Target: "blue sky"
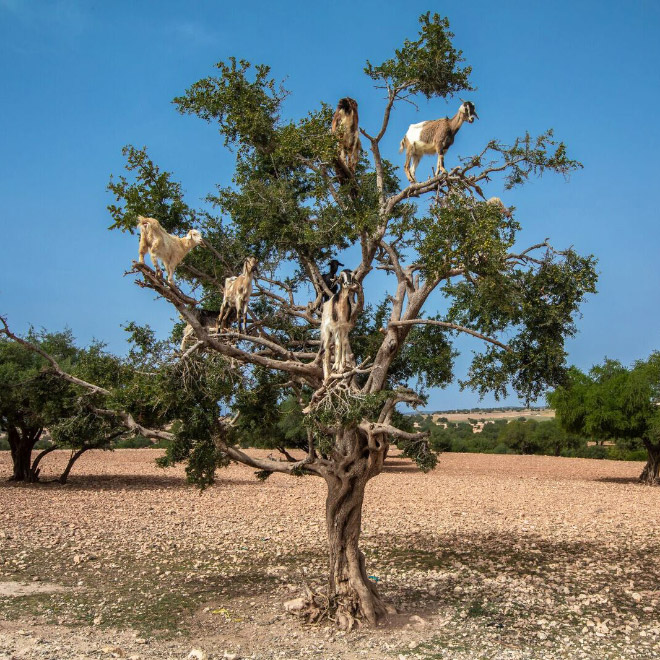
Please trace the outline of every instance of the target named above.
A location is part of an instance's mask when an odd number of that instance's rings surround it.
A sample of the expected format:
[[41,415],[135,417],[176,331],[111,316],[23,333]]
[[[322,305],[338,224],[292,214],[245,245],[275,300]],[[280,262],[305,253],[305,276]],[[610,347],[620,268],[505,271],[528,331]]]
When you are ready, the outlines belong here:
[[[21,333],[31,324],[54,330],[70,325],[81,344],[98,337],[120,354],[125,350],[123,322],[149,323],[164,336],[172,325],[173,309],[122,275],[137,254],[137,237],[110,231],[108,176],[123,172],[122,145],[147,146],[152,159],[182,182],[188,202],[195,207],[216,183],[229,183],[234,160],[211,125],[178,114],[170,101],[198,79],[214,73],[213,64],[232,55],[268,65],[291,92],[284,111],[297,118],[322,100],[332,105],[346,94],[360,101],[360,124],[372,133],[382,117],[382,98],[362,72],[365,60],[380,63],[407,37],[416,38],[418,15],[428,10],[449,16],[456,43],[473,69],[473,99],[481,120],[463,128],[445,161],[478,151],[492,137],[507,141],[527,130],[537,134],[551,126],[585,168],[569,178],[547,177],[505,194],[496,182],[486,191],[517,207],[517,218],[524,226],[520,245],[550,237],[553,243],[599,257],[599,293],[584,304],[579,335],[568,343],[569,361],[584,369],[608,356],[628,363],[660,348],[658,229],[660,214],[654,194],[660,177],[658,108],[660,104],[660,4],[654,1],[488,2],[481,0],[459,3],[385,2],[214,2],[55,0],[0,0],[0,131],[1,257],[0,312]],[[406,103],[396,108],[383,150],[386,157],[399,164],[398,143],[410,123],[455,113],[459,101],[420,100],[418,112]],[[454,387],[432,393],[428,408],[467,407],[492,403]],[[461,376],[476,342],[462,339],[456,375]],[[433,159],[420,162],[419,175],[429,175]]]

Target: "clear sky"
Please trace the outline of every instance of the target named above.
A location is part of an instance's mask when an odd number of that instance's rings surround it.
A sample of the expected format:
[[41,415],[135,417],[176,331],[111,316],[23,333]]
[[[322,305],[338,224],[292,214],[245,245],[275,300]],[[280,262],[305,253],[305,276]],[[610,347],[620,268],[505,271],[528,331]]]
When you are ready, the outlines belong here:
[[[134,319],[167,334],[174,316],[172,308],[122,275],[137,255],[137,237],[106,230],[111,221],[105,206],[113,200],[106,189],[110,174],[123,173],[122,145],[147,146],[151,157],[183,183],[188,203],[197,207],[217,183],[228,184],[234,163],[214,127],[178,113],[170,101],[198,79],[214,73],[213,64],[232,55],[268,65],[292,93],[284,108],[289,117],[300,117],[322,100],[332,105],[343,95],[358,99],[361,125],[372,133],[382,117],[382,98],[361,71],[367,59],[380,64],[404,39],[417,37],[417,16],[428,10],[449,16],[456,43],[473,69],[473,99],[481,120],[463,128],[445,161],[478,151],[492,137],[507,141],[529,129],[534,135],[551,126],[585,168],[569,178],[547,177],[505,194],[496,184],[486,191],[517,207],[517,219],[525,226],[520,245],[550,237],[554,245],[599,257],[599,293],[584,304],[579,335],[568,343],[569,361],[584,369],[608,356],[629,363],[659,348],[660,307],[659,204],[654,196],[660,178],[658,109],[660,105],[660,4],[657,0],[545,2],[472,0],[458,3],[406,1],[264,2],[101,0],[0,0],[0,226],[0,311],[20,333],[31,324],[53,330],[71,327],[82,345],[93,337],[106,341],[114,353],[126,350],[121,324]],[[395,163],[402,161],[397,146],[409,124],[454,113],[460,102],[436,100],[397,107],[382,151]],[[432,394],[428,408],[468,407],[492,403],[452,387]],[[476,340],[461,340],[457,376],[461,376]],[[427,176],[434,161],[428,157],[420,162],[419,175]]]

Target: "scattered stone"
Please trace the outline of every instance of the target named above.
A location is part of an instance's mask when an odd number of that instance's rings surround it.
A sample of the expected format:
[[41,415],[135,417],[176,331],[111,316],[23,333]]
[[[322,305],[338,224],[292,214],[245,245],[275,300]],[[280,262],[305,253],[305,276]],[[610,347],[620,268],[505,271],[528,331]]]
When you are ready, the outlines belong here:
[[200,649],[192,649],[187,656],[187,660],[208,660],[207,653]]
[[294,599],[285,602],[284,607],[287,612],[298,612],[305,608],[306,603],[305,599],[301,597]]

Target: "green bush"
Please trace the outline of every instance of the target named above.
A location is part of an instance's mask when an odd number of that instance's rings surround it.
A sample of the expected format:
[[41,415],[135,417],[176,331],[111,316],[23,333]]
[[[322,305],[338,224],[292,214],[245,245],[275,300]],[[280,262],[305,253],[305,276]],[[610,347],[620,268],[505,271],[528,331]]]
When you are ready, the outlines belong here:
[[152,447],[154,446],[152,441],[142,436],[138,435],[120,439],[114,444],[114,448],[121,449],[132,449],[141,448]]

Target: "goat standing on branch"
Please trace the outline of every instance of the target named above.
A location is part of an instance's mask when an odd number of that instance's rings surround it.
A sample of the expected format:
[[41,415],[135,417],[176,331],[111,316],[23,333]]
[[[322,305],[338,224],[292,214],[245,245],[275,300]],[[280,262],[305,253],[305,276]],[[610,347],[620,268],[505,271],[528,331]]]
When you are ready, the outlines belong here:
[[241,331],[241,321],[243,324],[243,331],[245,331],[247,315],[247,308],[252,292],[253,278],[256,271],[258,263],[256,257],[248,257],[244,263],[242,273],[238,276],[225,278],[225,288],[223,300],[218,318],[218,324],[221,329],[225,329],[228,322],[229,322],[232,311],[236,314],[239,334]]
[[173,285],[174,281],[173,276],[177,267],[190,250],[204,242],[200,232],[194,229],[190,230],[186,236],[182,238],[167,233],[156,219],[139,215],[140,240],[139,245],[139,263],[144,263],[144,255],[149,252],[156,273],[160,278],[161,272],[158,259],[162,260],[168,276],[168,282]]
[[464,122],[472,123],[478,116],[473,103],[465,100],[459,108],[455,116],[451,118],[446,117],[435,120],[430,120],[411,125],[400,144],[400,154],[405,148],[406,154],[404,171],[410,183],[415,183],[415,170],[420,160],[423,155],[437,153],[438,156],[436,174],[447,171],[444,166],[444,156],[449,147],[453,144],[456,134]]
[[[205,329],[217,332],[218,326],[219,310],[196,309],[196,308],[191,310],[191,312]],[[191,324],[187,323],[184,329],[180,347],[182,353],[185,349],[186,345],[190,339],[194,336],[194,330]]]
[[340,155],[339,162],[342,169],[346,168],[352,177],[355,173],[356,167],[359,160],[361,145],[359,136],[358,115],[358,106],[356,101],[346,96],[339,101],[332,120],[331,131],[338,136],[340,147]]
[[[329,263],[329,271],[322,275],[323,282],[330,292],[334,294],[339,291],[339,286],[336,275],[339,266],[345,265],[333,258]],[[326,292],[322,292],[322,303],[326,302],[331,298]]]
[[[354,359],[348,337],[350,331],[354,328],[362,306],[359,301],[355,302],[355,294],[362,290],[360,285],[354,278],[350,270],[345,270],[340,273],[339,280],[339,291],[323,304],[321,323],[321,350],[323,354],[323,371],[324,381],[328,380],[332,372],[340,373],[354,366]],[[331,350],[334,345],[334,361],[331,369]]]

